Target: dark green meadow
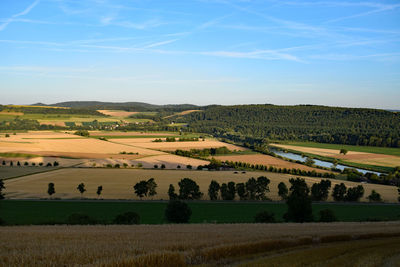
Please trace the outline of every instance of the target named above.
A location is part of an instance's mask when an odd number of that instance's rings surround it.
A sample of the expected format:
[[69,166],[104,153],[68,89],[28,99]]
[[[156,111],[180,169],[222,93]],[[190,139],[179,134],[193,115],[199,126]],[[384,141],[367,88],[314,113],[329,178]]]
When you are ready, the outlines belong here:
[[[142,224],[160,224],[165,223],[164,216],[164,212],[167,202],[145,201],[105,201],[101,200],[87,201],[79,201],[75,200],[69,201],[53,200],[49,201],[11,200],[4,200],[0,202],[0,216],[8,225],[19,225],[64,223],[67,217],[73,213],[84,213],[104,223],[111,223],[115,216],[122,213],[130,211],[136,212],[140,215]],[[196,201],[198,202],[187,202],[192,210],[191,223],[252,223],[255,215],[259,212],[267,210],[274,213],[277,220],[283,222],[282,217],[287,208],[285,203],[273,202],[216,202]],[[316,219],[320,210],[329,208],[333,210],[339,221],[364,221],[387,220],[400,220],[400,205],[390,204],[346,203],[313,203],[313,212]]]

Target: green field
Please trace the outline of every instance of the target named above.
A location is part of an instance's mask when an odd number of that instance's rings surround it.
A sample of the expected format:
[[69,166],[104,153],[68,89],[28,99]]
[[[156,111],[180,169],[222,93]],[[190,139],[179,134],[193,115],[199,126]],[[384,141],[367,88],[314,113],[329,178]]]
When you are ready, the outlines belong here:
[[[105,223],[110,223],[116,215],[129,211],[135,211],[140,215],[142,224],[160,224],[165,223],[164,218],[164,210],[167,204],[166,202],[161,202],[137,201],[133,202],[105,201],[62,201],[56,200],[50,201],[4,200],[0,202],[0,217],[9,224],[23,225],[36,224],[63,223],[68,216],[73,213],[85,213]],[[286,210],[286,204],[273,202],[189,202],[192,212],[191,223],[249,223],[253,222],[254,215],[261,211],[267,210],[274,213],[279,221],[283,221],[282,217]],[[400,220],[400,205],[358,204],[334,204],[326,203],[322,204],[316,203],[313,206],[314,214],[318,214],[319,210],[328,208],[334,211],[339,220],[344,221],[387,220]]]
[[279,143],[290,145],[306,147],[322,148],[329,149],[334,149],[339,150],[343,148],[349,150],[349,151],[362,152],[373,153],[391,155],[396,156],[400,156],[400,148],[377,147],[365,146],[356,146],[350,145],[332,144],[321,143],[311,142],[281,142]]

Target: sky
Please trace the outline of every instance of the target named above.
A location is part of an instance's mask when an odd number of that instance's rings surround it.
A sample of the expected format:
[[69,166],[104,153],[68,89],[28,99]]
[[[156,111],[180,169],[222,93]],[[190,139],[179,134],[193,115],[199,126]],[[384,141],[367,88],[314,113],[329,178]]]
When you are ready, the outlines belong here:
[[258,0],[163,0],[157,1],[111,0],[0,0],[0,104],[25,104],[91,100],[119,102],[133,101],[157,104],[175,104],[188,103],[200,105],[217,104],[315,104],[335,106],[400,109],[400,2],[396,0],[347,1],[337,0],[328,1]]

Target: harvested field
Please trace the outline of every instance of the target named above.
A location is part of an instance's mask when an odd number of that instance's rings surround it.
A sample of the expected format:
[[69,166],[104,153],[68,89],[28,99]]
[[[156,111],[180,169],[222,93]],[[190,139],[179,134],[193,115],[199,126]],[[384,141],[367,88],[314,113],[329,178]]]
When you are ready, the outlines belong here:
[[119,110],[96,110],[99,112],[106,115],[117,117],[128,117],[134,114],[136,114],[139,112],[131,112]]
[[[27,263],[31,266],[45,266],[50,265],[65,266],[88,265],[117,266],[183,266],[205,264],[215,265],[220,264],[231,265],[256,258],[261,258],[266,255],[272,256],[276,253],[277,257],[292,254],[300,256],[299,249],[304,252],[303,259],[310,255],[311,244],[316,251],[330,245],[341,248],[344,253],[349,254],[342,248],[347,248],[353,251],[354,259],[349,258],[351,264],[360,255],[371,255],[367,253],[362,253],[365,248],[373,252],[381,251],[385,256],[385,250],[376,248],[388,248],[392,253],[389,258],[396,264],[399,250],[399,222],[370,223],[327,223],[319,224],[315,223],[293,224],[219,224],[169,225],[103,226],[35,226],[1,227],[0,232],[0,265],[13,266],[21,266],[21,263]],[[315,255],[307,260],[316,259],[316,263],[321,263],[317,260],[328,251],[324,250],[324,254]],[[331,257],[331,261],[340,263],[342,257]],[[352,250],[350,244],[354,244],[358,254]],[[361,244],[375,244],[375,251],[370,246]],[[330,254],[334,254],[339,250],[335,249]],[[374,243],[373,238],[381,238]]]
[[244,267],[279,266],[312,266],[316,265],[331,266],[398,266],[400,254],[400,237],[391,237],[393,238],[359,240],[330,243],[317,246],[313,245],[286,251],[283,253],[266,253],[267,255],[259,259],[248,261],[237,266]]
[[324,173],[328,172],[328,171],[310,167],[300,164],[287,161],[267,155],[261,154],[252,154],[248,155],[235,155],[217,156],[213,157],[219,160],[224,161],[243,162],[253,164],[259,164],[269,166],[273,166],[278,168],[282,168],[293,169],[291,168],[299,169],[307,171],[312,171],[314,170],[318,172]]
[[159,150],[168,151],[174,151],[178,149],[186,150],[195,149],[213,148],[224,147],[224,146],[233,151],[235,150],[239,151],[243,151],[247,150],[246,148],[226,143],[215,140],[196,141],[174,142],[152,142],[152,139],[147,139],[140,143],[141,139],[137,140],[133,139],[113,139],[113,142],[131,145],[139,147]]
[[[98,185],[103,185],[104,190],[102,196],[104,199],[138,199],[134,194],[132,187],[139,181],[145,179],[154,178],[158,185],[157,194],[153,199],[168,199],[167,193],[169,184],[174,184],[177,189],[179,180],[186,177],[196,181],[199,185],[202,192],[204,192],[204,199],[208,199],[207,192],[211,180],[215,180],[221,183],[226,183],[233,180],[236,183],[245,182],[251,177],[267,176],[271,181],[270,186],[270,192],[266,195],[273,200],[280,200],[277,187],[281,181],[289,185],[289,178],[294,177],[291,175],[262,172],[235,173],[231,171],[200,171],[178,170],[149,170],[133,169],[67,168],[51,172],[27,176],[6,181],[6,198],[39,198],[48,197],[46,192],[48,183],[52,182],[55,183],[56,191],[55,198],[81,198],[80,194],[76,189],[77,185],[82,182],[86,185],[88,191],[85,193],[85,197],[92,198],[97,198],[95,193]],[[397,202],[397,188],[393,186],[389,186],[372,184],[363,184],[365,191],[365,196],[361,201],[367,201],[366,197],[374,189],[381,194],[385,202]],[[309,186],[320,181],[320,178],[308,178],[307,176],[306,181]],[[350,187],[359,185],[359,183],[345,181],[346,186]],[[343,181],[331,179],[332,186]],[[327,200],[332,200],[331,197]]]
[[[53,152],[52,156],[54,156],[58,153],[64,153],[60,156],[66,156],[77,157],[74,153],[93,154],[118,154],[123,151],[137,153],[140,155],[156,155],[161,153],[159,152],[142,148],[113,143],[91,138],[85,138],[74,135],[66,134],[64,133],[50,132],[42,134],[29,132],[10,136],[9,138],[0,140],[0,152],[20,152],[27,153],[32,152],[43,153],[49,157],[49,152]],[[85,158],[84,154],[79,156]]]
[[363,152],[349,151],[346,155],[340,154],[340,150],[320,148],[308,147],[290,145],[272,144],[271,145],[282,148],[287,149],[293,150],[301,152],[313,154],[321,156],[330,157],[340,159],[347,161],[352,162],[375,165],[393,167],[400,166],[400,157],[391,155],[380,154]]

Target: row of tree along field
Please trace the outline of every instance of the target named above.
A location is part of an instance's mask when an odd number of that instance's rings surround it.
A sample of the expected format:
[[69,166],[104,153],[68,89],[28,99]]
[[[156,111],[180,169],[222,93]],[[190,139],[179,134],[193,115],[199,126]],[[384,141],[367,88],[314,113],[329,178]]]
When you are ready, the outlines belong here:
[[352,108],[343,108],[305,105],[293,106],[258,105],[245,105],[241,106],[210,106],[202,112],[191,113],[184,116],[181,120],[188,123],[188,131],[203,132],[237,141],[248,142],[255,142],[259,139],[276,140],[299,140],[326,143],[373,146],[394,147],[400,147],[400,114],[383,110]]
[[[238,200],[257,201],[272,201],[266,194],[270,191],[269,187],[270,181],[266,176],[261,176],[257,178],[249,178],[248,181],[241,183],[236,183],[232,181],[220,184],[216,181],[212,180],[209,185],[207,195],[211,201],[221,200],[228,201]],[[331,190],[331,195],[335,201],[358,202],[364,195],[364,189],[362,185],[347,188],[344,183],[337,184],[331,189],[331,180],[322,180],[318,183],[314,183],[310,188],[305,184],[304,190],[307,191],[307,197],[312,201],[327,201]],[[183,178],[178,183],[179,188],[177,193],[173,184],[169,184],[168,195],[170,200],[199,200],[203,198],[204,193],[200,191],[199,185],[193,180],[189,178]],[[146,180],[141,180],[133,186],[134,194],[141,199],[144,197],[154,197],[157,193],[157,184],[154,178]],[[289,190],[287,186],[283,181],[278,184],[278,193],[282,201],[287,201]],[[367,198],[371,202],[382,202],[383,200],[380,194],[373,189]],[[47,192],[50,197],[56,193],[56,188],[54,183],[49,183]],[[82,197],[87,190],[84,183],[80,183],[76,188]],[[291,178],[289,181],[292,189],[295,182],[300,180],[305,183],[305,180],[300,178],[295,179]],[[3,181],[0,179],[0,197],[5,198],[1,191],[5,189]],[[100,197],[104,187],[101,185],[97,187],[96,194]],[[399,190],[398,188],[400,202],[400,187]]]
[[[283,217],[286,222],[308,222],[315,221],[315,217],[312,209],[312,201],[323,201],[327,199],[331,185],[330,180],[323,180],[319,183],[314,183],[310,189],[303,178],[293,178],[289,180],[290,184],[290,189],[283,183],[278,184],[279,194],[287,206],[287,211]],[[234,200],[236,192],[242,200],[267,200],[266,192],[269,192],[269,178],[261,176],[256,179],[251,177],[246,183],[236,184],[232,182],[220,184],[216,181],[212,181],[209,187],[208,194],[211,200],[216,200],[220,199],[229,200]],[[200,199],[203,195],[195,181],[188,178],[184,178],[178,183],[179,187],[179,194],[176,194],[172,184],[169,190],[170,201],[165,210],[165,217],[167,222],[176,223],[185,223],[189,222],[192,212],[188,205],[182,200],[191,200]],[[332,195],[338,201],[357,201],[364,195],[364,190],[362,186],[347,188],[343,183],[334,187]],[[156,195],[156,191],[157,185],[152,177],[150,179],[141,181],[134,186],[135,193],[140,197]],[[112,223],[117,224],[135,224],[139,223],[140,217],[136,212],[129,212],[117,216]],[[68,217],[66,223],[71,224],[96,224],[101,222],[92,218],[85,214],[73,214]],[[267,223],[276,222],[275,214],[266,210],[256,214],[254,218],[254,222],[261,223]],[[325,209],[320,211],[317,221],[325,222],[337,220],[333,210]],[[368,198],[370,201],[377,202],[382,200],[378,192],[372,191]],[[53,195],[56,191],[54,183],[48,183],[48,195]],[[84,183],[80,183],[76,189],[83,195],[86,190]],[[2,199],[1,190],[5,188],[3,183],[0,179],[0,195]],[[97,189],[97,194],[100,196],[103,189],[100,185]]]

